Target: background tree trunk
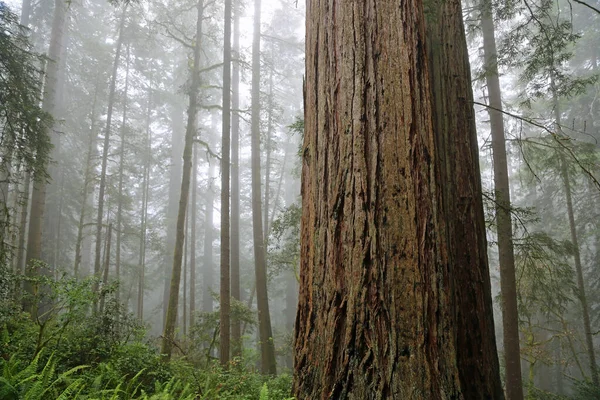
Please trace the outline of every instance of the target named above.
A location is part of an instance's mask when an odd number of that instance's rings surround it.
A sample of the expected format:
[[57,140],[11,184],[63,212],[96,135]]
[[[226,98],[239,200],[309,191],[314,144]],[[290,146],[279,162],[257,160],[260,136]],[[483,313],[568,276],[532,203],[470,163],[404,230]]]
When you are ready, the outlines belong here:
[[179,192],[182,176],[182,157],[183,149],[182,145],[184,141],[183,134],[184,129],[183,124],[183,110],[176,106],[172,110],[172,114],[171,118],[172,124],[171,157],[171,165],[169,173],[169,193],[166,217],[166,228],[167,226],[165,258],[163,262],[165,266],[164,271],[163,310],[163,327],[166,321],[166,313],[168,303],[172,261],[173,259],[175,242],[177,213],[178,207]]
[[196,307],[196,229],[197,207],[197,198],[198,184],[197,180],[198,170],[198,163],[197,146],[194,146],[193,152],[192,181],[192,204],[190,205],[191,217],[190,226],[191,230],[190,237],[190,285],[189,289],[190,293],[189,320],[189,326],[191,330],[194,323],[194,318]]
[[193,142],[197,129],[198,98],[200,90],[200,64],[202,24],[204,7],[203,0],[199,0],[197,7],[196,39],[194,49],[194,60],[191,83],[189,91],[189,100],[188,115],[183,156],[183,166],[181,188],[177,222],[176,237],[171,280],[169,292],[169,299],[162,342],[161,351],[165,361],[169,361],[171,357],[174,339],[174,334],[177,318],[183,251],[185,220],[189,196],[192,164],[192,156]]
[[[231,151],[231,231],[230,244],[231,250],[230,254],[231,286],[231,297],[237,301],[241,301],[240,276],[240,174],[239,165],[240,161],[239,154],[240,119],[239,115],[240,101],[239,97],[240,71],[240,46],[239,42],[240,38],[240,14],[241,12],[239,0],[234,0],[234,5],[232,67],[232,119],[231,132],[232,136]],[[241,357],[242,351],[241,325],[239,320],[234,317],[231,322],[232,357]]]
[[220,361],[222,366],[226,367],[230,359],[230,320],[231,316],[230,309],[230,231],[230,172],[231,98],[231,36],[232,0],[225,0],[224,7],[224,31],[223,80],[222,145],[221,174],[221,244],[220,267]]
[[490,0],[481,0],[481,26],[484,44],[484,62],[489,101],[490,128],[492,139],[493,162],[497,228],[502,302],[502,320],[503,332],[506,396],[510,400],[523,400],[523,394],[519,333],[519,322],[517,304],[517,286],[516,282],[510,193],[502,106],[501,91],[498,72],[494,25],[492,15],[492,5]]
[[[130,57],[130,47],[128,44],[126,51],[126,67],[123,112],[120,139],[119,161],[118,180],[117,216],[116,217],[116,243],[115,266],[115,277],[118,283],[120,281],[121,247],[122,235],[123,191],[123,180],[126,130],[127,118],[127,100],[129,83]],[[116,289],[116,298],[117,304],[120,304],[120,283]]]
[[[127,6],[124,6],[120,20],[117,39],[115,56],[113,64],[112,75],[110,84],[108,105],[107,110],[107,117],[101,164],[101,169],[98,200],[96,228],[96,239],[94,269],[94,275],[98,281],[100,279],[101,255],[102,243],[101,239],[102,227],[102,221],[104,209],[104,198],[106,187],[107,164],[110,145],[110,138],[113,112],[116,90],[116,83],[124,34]],[[94,292],[98,293],[98,283],[94,283]],[[94,300],[93,311],[97,312],[97,304]]]
[[213,178],[214,180],[213,166],[209,164],[208,182],[206,198],[204,243],[203,256],[203,305],[202,307],[203,311],[208,313],[213,311],[213,299],[211,291],[213,290],[214,281],[213,252],[214,230],[213,226],[214,206],[214,191]]
[[[66,3],[61,0],[55,0],[55,4],[50,43],[48,54],[49,61],[46,67],[46,74],[42,108],[47,113],[54,115],[56,106],[58,69],[61,64],[59,58],[62,53],[61,45],[63,40],[67,9]],[[28,231],[26,265],[33,268],[33,260],[41,260],[42,227],[43,223],[46,198],[46,189],[47,185],[46,178],[41,176],[34,176],[34,181],[31,199],[31,212]],[[25,310],[30,311],[33,317],[37,317],[37,306],[26,301],[24,305]],[[53,144],[57,140],[53,125],[48,127]],[[31,276],[41,272],[34,269],[26,268],[26,273]],[[25,283],[25,291],[32,295],[33,289],[31,284]]]
[[263,374],[276,375],[276,363],[268,300],[266,261],[266,256],[263,232],[261,190],[260,155],[260,58],[261,0],[255,0],[253,44],[252,49],[252,58],[251,143],[252,195],[252,214],[254,249],[259,332],[261,353],[261,370]]

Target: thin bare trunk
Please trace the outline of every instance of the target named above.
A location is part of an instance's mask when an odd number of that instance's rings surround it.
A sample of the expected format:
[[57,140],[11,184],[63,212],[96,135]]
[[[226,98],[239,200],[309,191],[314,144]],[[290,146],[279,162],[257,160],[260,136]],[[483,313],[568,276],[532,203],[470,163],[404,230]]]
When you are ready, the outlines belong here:
[[146,151],[144,168],[143,172],[142,199],[141,209],[139,258],[138,262],[139,268],[138,285],[137,308],[137,315],[139,320],[143,320],[144,308],[145,269],[146,251],[147,223],[150,180],[150,167],[152,156],[152,151],[151,146],[152,142],[152,138],[150,126],[151,122],[152,98],[152,89],[149,88],[148,93],[146,123]]
[[171,166],[169,173],[169,194],[166,215],[166,249],[163,263],[164,267],[163,309],[163,326],[166,320],[166,314],[168,302],[172,263],[174,252],[179,194],[182,176],[182,158],[184,137],[183,112],[179,105],[175,105],[172,110]]
[[[101,169],[98,200],[96,228],[95,263],[94,264],[94,275],[96,279],[93,290],[98,293],[98,281],[100,277],[101,252],[102,244],[101,238],[102,234],[102,226],[106,185],[106,181],[108,157],[110,142],[111,129],[116,90],[116,83],[120,61],[126,17],[127,5],[125,5],[122,12],[119,25],[115,56],[113,64],[110,86],[107,113],[107,117],[101,164]],[[93,306],[94,314],[97,310],[97,305],[95,300]]]
[[80,276],[80,268],[82,256],[82,246],[84,238],[84,234],[85,222],[87,214],[88,199],[90,198],[93,187],[91,184],[93,180],[93,159],[96,152],[95,149],[97,139],[96,124],[96,110],[99,81],[97,78],[94,94],[94,99],[92,105],[92,109],[90,113],[90,127],[88,145],[86,156],[86,162],[83,186],[81,194],[81,207],[79,217],[77,235],[75,247],[75,252],[74,275],[77,280]]
[[501,91],[497,64],[498,60],[496,49],[494,26],[492,16],[491,0],[483,0],[481,4],[481,25],[484,43],[484,60],[490,108],[488,108],[492,141],[495,199],[496,205],[496,215],[502,301],[502,316],[506,386],[506,396],[508,400],[523,400],[523,395],[519,333],[519,324],[515,270],[510,192],[506,149],[505,130],[503,121]]
[[29,206],[29,198],[31,186],[31,173],[26,170],[20,207],[21,206],[19,229],[19,240],[17,248],[18,253],[17,256],[16,269],[17,269],[16,273],[20,275],[24,273],[25,245]]
[[183,255],[183,281],[182,308],[182,331],[184,338],[187,334],[187,269],[188,261],[189,239],[189,235],[190,215],[189,211],[186,215],[185,228],[184,248]]
[[[588,359],[590,366],[590,371],[592,382],[595,386],[599,386],[599,378],[592,332],[589,311],[589,306],[586,292],[576,223],[574,215],[570,177],[570,174],[564,152],[559,154],[560,171],[565,193],[571,240],[573,247],[573,254],[575,265],[577,281],[578,295],[582,311],[585,340]],[[561,126],[561,116],[559,108],[558,97],[552,80],[554,110],[557,130],[562,137],[563,135]]]
[[214,185],[213,181],[214,177],[213,166],[209,164],[208,181],[207,191],[206,195],[205,218],[204,248],[203,263],[203,304],[202,308],[204,312],[213,312],[213,302],[212,293],[214,282],[213,250],[214,232],[213,224],[214,210]]
[[230,159],[231,111],[231,54],[232,0],[225,0],[224,15],[223,85],[222,142],[221,177],[221,245],[220,276],[220,360],[222,367],[227,367],[230,359],[230,339],[231,327],[230,298],[231,294],[230,271]]
[[198,153],[197,146],[194,146],[193,152],[192,181],[192,203],[190,206],[191,219],[190,224],[191,231],[190,236],[190,284],[189,288],[190,294],[189,317],[189,326],[190,330],[194,324],[194,317],[196,309],[196,229],[197,207],[197,194],[198,186],[197,182],[198,166]]
[[276,375],[276,363],[268,300],[267,273],[265,243],[263,233],[262,208],[261,202],[260,147],[260,56],[261,0],[255,0],[253,44],[252,49],[252,91],[251,132],[251,157],[252,179],[252,212],[256,284],[258,317],[261,354],[261,370],[263,374]]
[[[116,220],[117,227],[116,243],[115,266],[115,277],[118,283],[120,282],[120,278],[122,234],[123,192],[123,180],[126,130],[127,118],[127,106],[129,82],[130,58],[130,46],[128,45],[126,49],[126,67],[123,112],[120,136],[118,183],[117,213]],[[120,304],[120,284],[117,285],[115,297],[116,296],[117,304]]]
[[[240,122],[239,111],[240,104],[239,95],[240,71],[239,59],[240,57],[240,7],[239,0],[234,0],[233,40],[232,57],[233,61],[232,66],[232,118],[231,131],[232,137],[231,152],[231,254],[230,266],[231,268],[231,297],[237,301],[241,301],[240,276],[240,194],[239,149]],[[236,318],[232,318],[231,332],[232,348],[232,357],[241,357],[243,345],[242,340],[240,321]]]
[[203,0],[199,0],[197,7],[196,40],[194,50],[194,60],[189,97],[188,117],[183,156],[183,171],[177,222],[176,237],[171,280],[169,291],[169,299],[162,342],[161,351],[165,361],[170,361],[174,340],[174,335],[177,318],[181,272],[183,254],[184,228],[190,189],[193,142],[197,129],[196,125],[198,108],[198,97],[200,90],[200,66],[202,23],[204,7]]
[[102,314],[104,310],[106,296],[106,292],[108,284],[109,275],[110,259],[111,246],[112,230],[112,223],[109,223],[107,232],[107,236],[105,242],[103,270],[102,287],[100,297],[99,313]]

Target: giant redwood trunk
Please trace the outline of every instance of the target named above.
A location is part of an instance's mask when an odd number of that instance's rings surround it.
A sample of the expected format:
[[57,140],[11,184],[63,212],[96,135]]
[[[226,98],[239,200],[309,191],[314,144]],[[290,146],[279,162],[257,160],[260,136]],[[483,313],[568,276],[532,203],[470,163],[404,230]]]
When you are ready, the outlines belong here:
[[[296,321],[294,393],[298,399],[502,399],[495,349],[479,180],[477,176],[474,129],[464,35],[460,19],[460,4],[454,0],[429,5],[439,26],[430,22],[428,37],[439,42],[437,57],[445,63],[430,75],[424,18],[421,1],[376,1],[314,0],[307,3],[305,138],[303,148],[300,295]],[[451,157],[458,171],[442,164]]]

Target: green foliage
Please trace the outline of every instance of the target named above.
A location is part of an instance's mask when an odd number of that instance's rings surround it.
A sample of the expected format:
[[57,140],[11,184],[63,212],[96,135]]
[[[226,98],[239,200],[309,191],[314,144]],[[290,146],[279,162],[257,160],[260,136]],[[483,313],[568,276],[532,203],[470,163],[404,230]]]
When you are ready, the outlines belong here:
[[[59,282],[45,277],[25,278],[32,285],[47,285],[48,289],[43,295],[51,304],[43,319],[32,320],[28,314],[18,310],[18,304],[12,301],[0,302],[0,368],[2,372],[0,379],[0,399],[8,399],[142,400],[209,399],[253,399],[266,398],[272,400],[289,399],[291,376],[285,375],[274,378],[262,376],[238,360],[232,362],[229,370],[223,370],[202,345],[209,341],[214,349],[218,335],[218,312],[199,314],[188,346],[189,354],[184,358],[167,363],[162,362],[155,345],[144,341],[146,332],[136,319],[129,315],[117,304],[108,290],[105,311],[95,316],[89,314],[94,300],[93,279],[79,281],[65,276]],[[256,323],[254,313],[240,302],[233,307],[239,318],[252,326]]]
[[52,117],[41,109],[41,80],[42,72],[40,67],[45,61],[43,57],[33,52],[32,47],[22,27],[18,24],[18,17],[8,7],[5,3],[0,1],[0,131],[2,146],[1,150],[4,158],[10,151],[9,159],[16,163],[23,163],[26,169],[31,171],[40,179],[45,179],[46,175],[45,169],[49,159],[49,153],[51,146],[48,132],[48,128],[52,122]]

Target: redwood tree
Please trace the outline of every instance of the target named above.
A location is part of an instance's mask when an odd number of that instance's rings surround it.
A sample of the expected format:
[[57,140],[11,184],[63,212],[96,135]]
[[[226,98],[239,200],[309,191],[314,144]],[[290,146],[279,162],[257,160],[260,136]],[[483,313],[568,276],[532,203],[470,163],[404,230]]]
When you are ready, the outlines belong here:
[[399,4],[392,0],[356,2],[341,0],[315,0],[307,4],[305,137],[303,147],[300,293],[295,336],[295,372],[294,393],[298,399],[394,398],[411,399],[503,399],[495,346],[484,226],[466,46],[459,0],[430,1],[426,35],[422,1],[408,0]]

